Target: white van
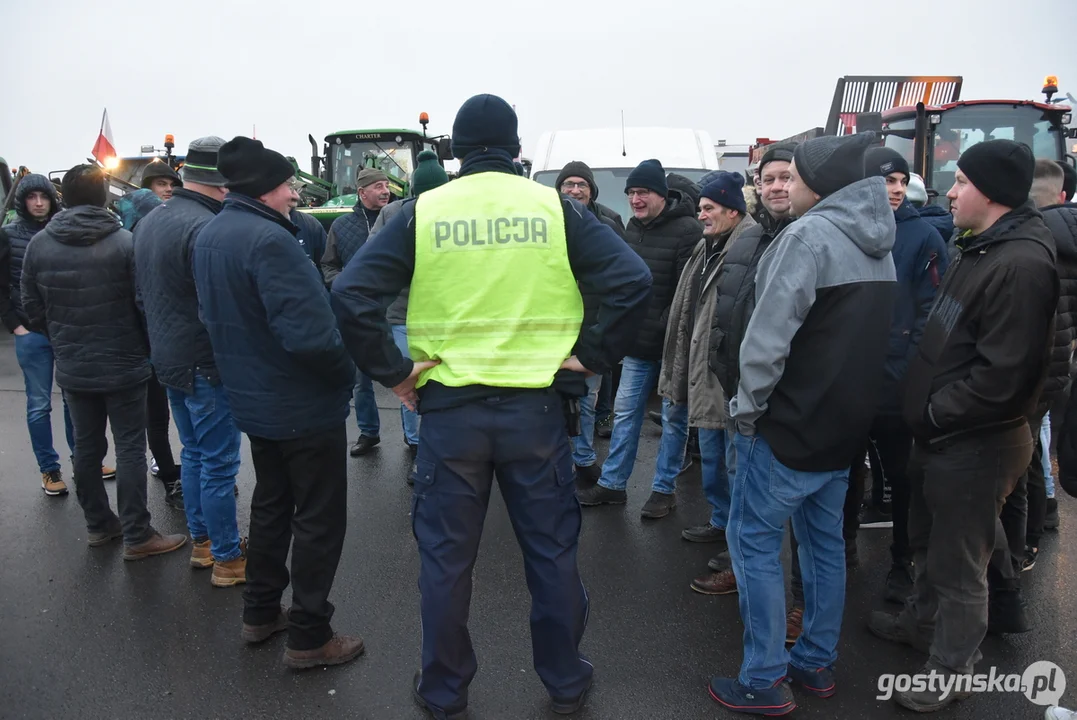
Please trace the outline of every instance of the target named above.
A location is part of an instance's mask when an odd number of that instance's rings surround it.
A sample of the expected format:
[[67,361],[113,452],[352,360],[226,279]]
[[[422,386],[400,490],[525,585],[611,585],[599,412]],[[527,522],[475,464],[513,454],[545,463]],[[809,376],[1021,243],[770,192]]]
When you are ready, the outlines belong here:
[[599,191],[599,202],[619,213],[626,223],[631,214],[624,191],[629,173],[642,161],[653,158],[660,160],[667,173],[675,172],[697,182],[708,172],[719,169],[719,162],[711,136],[705,131],[680,128],[656,127],[629,127],[624,129],[617,127],[580,130],[561,130],[542,133],[533,154],[532,179],[542,184],[553,187],[562,168],[571,161],[582,161],[592,168]]

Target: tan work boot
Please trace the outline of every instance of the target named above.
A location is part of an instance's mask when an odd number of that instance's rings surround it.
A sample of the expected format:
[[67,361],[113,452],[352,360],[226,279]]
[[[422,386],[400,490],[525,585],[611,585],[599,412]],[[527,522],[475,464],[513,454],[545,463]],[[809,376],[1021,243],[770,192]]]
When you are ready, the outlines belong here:
[[134,561],[157,555],[165,554],[179,549],[185,545],[188,539],[186,535],[178,534],[164,536],[155,532],[150,539],[138,545],[125,547],[123,559],[127,561]]
[[201,540],[192,539],[192,551],[190,560],[190,564],[193,568],[200,569],[211,568],[214,564],[214,560],[211,553],[211,543],[209,539]]
[[116,476],[116,472],[115,468],[103,465],[101,469],[102,475],[102,480],[114,480]]
[[61,470],[56,470],[42,473],[42,486],[44,493],[48,496],[60,496],[68,494],[68,489],[62,475]]
[[241,633],[241,638],[246,642],[252,644],[262,643],[273,635],[286,630],[288,627],[288,608],[282,605],[278,616],[273,622],[260,625],[251,625],[243,622]]
[[290,648],[286,649],[283,659],[284,666],[294,669],[302,669],[343,664],[353,660],[364,652],[365,648],[362,638],[351,636],[334,635],[326,644],[319,648],[311,650],[301,651]]
[[231,587],[241,584],[245,584],[246,554],[229,561],[214,561],[211,579],[211,584],[215,587]]
[[88,545],[91,547],[97,547],[105,545],[116,539],[122,538],[123,534],[122,527],[118,519],[114,519],[114,522],[102,532],[88,532]]

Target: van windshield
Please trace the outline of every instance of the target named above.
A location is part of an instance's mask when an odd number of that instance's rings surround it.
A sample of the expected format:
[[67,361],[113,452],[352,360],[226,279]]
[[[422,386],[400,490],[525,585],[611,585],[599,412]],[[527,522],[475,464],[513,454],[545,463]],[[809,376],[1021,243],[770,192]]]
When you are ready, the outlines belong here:
[[[619,213],[626,226],[632,215],[625,192],[627,179],[633,168],[594,168],[593,172],[598,189],[598,202]],[[698,183],[703,176],[712,171],[705,169],[693,169],[665,168],[667,173],[676,173]],[[548,187],[554,187],[560,170],[533,172],[532,179]]]

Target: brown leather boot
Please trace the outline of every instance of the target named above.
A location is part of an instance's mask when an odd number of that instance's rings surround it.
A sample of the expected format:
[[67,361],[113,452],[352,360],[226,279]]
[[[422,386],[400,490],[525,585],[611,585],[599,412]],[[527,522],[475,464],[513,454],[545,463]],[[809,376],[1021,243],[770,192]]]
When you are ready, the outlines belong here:
[[241,638],[246,642],[252,644],[262,643],[273,635],[286,630],[288,626],[288,610],[283,604],[280,608],[280,613],[274,621],[266,624],[258,625],[251,625],[243,622],[241,633]]
[[787,614],[787,627],[786,644],[794,644],[803,632],[803,609],[798,607],[793,607]]
[[241,584],[245,584],[245,571],[247,559],[244,554],[232,560],[223,562],[218,561],[214,561],[211,579],[211,584],[216,587],[231,587]]
[[284,666],[294,669],[302,669],[341,664],[350,662],[363,653],[365,649],[362,638],[351,636],[335,635],[326,644],[317,649],[301,651],[290,648],[286,649],[283,659]]
[[188,538],[183,534],[177,534],[164,536],[155,532],[150,539],[138,545],[125,547],[123,559],[127,561],[134,561],[157,555],[165,554],[179,549],[185,545]]
[[710,572],[693,580],[690,586],[692,590],[705,595],[725,595],[737,593],[737,583],[735,575],[732,569],[726,569],[719,572]]
[[192,551],[190,561],[190,565],[195,568],[200,569],[210,568],[215,564],[211,552],[211,541],[207,539],[202,540],[192,539]]

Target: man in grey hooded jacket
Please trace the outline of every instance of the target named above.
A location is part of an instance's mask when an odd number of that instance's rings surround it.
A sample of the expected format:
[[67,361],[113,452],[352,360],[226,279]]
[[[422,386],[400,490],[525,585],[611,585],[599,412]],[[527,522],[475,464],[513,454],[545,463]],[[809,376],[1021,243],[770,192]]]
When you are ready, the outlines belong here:
[[[844,603],[845,564],[842,522],[850,459],[864,438],[877,407],[888,343],[889,318],[897,286],[891,251],[895,238],[895,222],[882,177],[864,179],[864,152],[875,140],[873,132],[853,136],[820,138],[798,145],[790,169],[789,197],[797,221],[784,230],[762,257],[758,268],[757,307],[764,309],[752,316],[741,347],[739,388],[729,410],[736,427],[737,472],[733,481],[728,539],[744,626],[744,661],[738,678],[713,678],[709,688],[713,699],[732,710],[784,714],[797,706],[785,677],[815,696],[829,697],[834,691],[833,671]],[[800,543],[799,556],[806,596],[803,632],[789,653],[785,650],[786,618],[784,579],[779,559],[785,522],[791,520]]]

